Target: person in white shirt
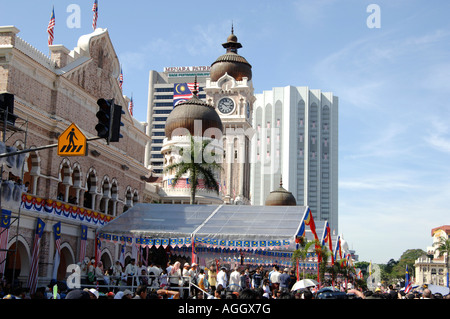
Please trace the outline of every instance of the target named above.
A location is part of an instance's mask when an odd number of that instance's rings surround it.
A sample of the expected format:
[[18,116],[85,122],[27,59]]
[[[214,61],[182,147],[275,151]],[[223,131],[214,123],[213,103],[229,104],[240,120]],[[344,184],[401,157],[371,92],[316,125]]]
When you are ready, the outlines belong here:
[[239,292],[241,289],[241,275],[237,267],[235,267],[233,272],[230,274],[229,287],[232,292]]
[[[134,258],[132,259],[131,260],[129,264],[128,263],[125,269],[125,274],[127,277],[127,285],[131,286],[133,281],[133,277],[137,275],[138,268],[137,267],[135,264],[135,260]],[[137,285],[137,282],[136,283]]]
[[269,278],[270,278],[272,292],[274,290],[279,290],[280,284],[280,277],[281,273],[279,272],[279,268],[276,264],[273,268],[274,269],[272,273]]
[[220,284],[224,289],[228,287],[227,286],[228,278],[226,272],[226,268],[222,266],[218,274],[217,275],[217,280],[216,278],[217,284],[217,288]]
[[147,270],[147,273],[149,277],[149,285],[152,287],[159,287],[159,279],[161,272],[159,268],[153,263],[151,263]]

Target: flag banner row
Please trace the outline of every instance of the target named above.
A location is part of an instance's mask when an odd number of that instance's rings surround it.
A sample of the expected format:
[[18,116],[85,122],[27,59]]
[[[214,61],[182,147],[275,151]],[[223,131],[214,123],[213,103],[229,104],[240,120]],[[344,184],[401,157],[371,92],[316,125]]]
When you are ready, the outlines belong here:
[[[195,247],[220,248],[236,248],[244,250],[261,249],[287,249],[290,245],[292,241],[288,240],[261,240],[257,241],[243,240],[222,240],[210,238],[195,237]],[[147,246],[151,247],[154,246],[157,248],[161,246],[165,248],[168,246],[175,247],[192,246],[193,237],[163,238],[148,238],[127,236],[104,233],[99,233],[99,239],[115,243],[120,243],[129,245],[136,244],[140,246]]]
[[[225,263],[233,264],[234,263],[244,263],[245,265],[262,266],[268,266],[277,265],[281,267],[290,267],[294,266],[292,259],[292,253],[286,252],[278,252],[259,250],[255,250],[251,252],[242,252],[242,250],[234,249],[208,248],[206,247],[195,247],[195,253],[205,259],[213,259]],[[317,269],[317,257],[314,252],[307,255],[307,261],[298,263],[298,266],[302,269],[308,270]],[[186,257],[186,258],[191,256],[191,248],[187,247],[176,247],[170,251],[174,255],[178,255]]]
[[109,215],[97,212],[92,210],[58,201],[49,199],[40,198],[29,194],[23,194],[22,199],[21,208],[31,211],[46,213],[68,218],[72,220],[87,222],[98,226],[102,226],[115,218]]

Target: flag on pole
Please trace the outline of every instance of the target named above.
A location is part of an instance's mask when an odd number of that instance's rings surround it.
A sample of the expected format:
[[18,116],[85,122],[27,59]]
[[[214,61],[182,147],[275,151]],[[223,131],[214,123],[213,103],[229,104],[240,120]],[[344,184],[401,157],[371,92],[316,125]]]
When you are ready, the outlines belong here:
[[315,240],[319,240],[316,231],[315,224],[310,208],[308,208],[303,219],[304,219],[305,224],[309,227],[314,236]]
[[81,225],[81,235],[80,246],[80,250],[79,261],[82,262],[83,262],[86,256],[86,249],[87,239],[88,227],[85,225]]
[[30,290],[30,294],[35,294],[38,278],[38,271],[39,255],[40,241],[44,230],[45,224],[40,218],[38,218],[35,232],[34,243],[32,254],[31,264],[29,276],[27,284]]
[[404,291],[405,293],[409,293],[411,291],[412,287],[412,283],[410,279],[408,268],[408,265],[406,265],[405,280],[405,289]]
[[51,17],[47,28],[48,36],[48,45],[52,45],[53,43],[54,38],[54,34],[55,20],[54,8],[53,6]]
[[120,72],[119,79],[119,85],[120,89],[122,89],[123,83],[123,76],[122,67]]
[[192,99],[194,89],[196,84],[194,83],[175,83],[174,85],[173,100],[173,106],[176,106],[177,104],[190,99],[191,97]]
[[95,264],[94,266],[96,267],[98,263],[99,260],[100,262],[101,252],[101,242],[98,235],[96,237],[96,241],[95,258]]
[[93,6],[92,10],[94,13],[93,17],[93,21],[92,25],[94,31],[95,30],[97,25],[98,15],[98,2],[99,1],[95,0]]
[[1,220],[0,229],[0,273],[4,273],[6,264],[7,252],[7,246],[9,237],[9,233],[11,216],[11,211],[2,209],[1,211],[1,215],[0,222]]
[[133,101],[133,97],[131,97],[129,105],[129,111],[131,115],[132,117],[133,115],[133,106],[134,108]]
[[[322,246],[326,245],[327,243],[331,253],[333,251],[332,246],[331,236],[331,232],[328,221],[325,221],[325,222],[322,239]],[[334,262],[334,257],[332,253],[331,255],[331,259],[332,259],[331,263],[333,266]]]
[[196,257],[196,252],[195,241],[195,237],[192,237],[191,243],[192,241],[192,246],[191,246],[192,248],[191,263],[197,262]]
[[53,230],[55,242],[55,246],[56,248],[54,262],[53,275],[52,279],[57,279],[57,273],[60,262],[61,250],[61,245],[60,247],[61,239],[61,222],[59,222],[55,224],[54,223]]
[[336,244],[334,252],[334,260],[337,260],[337,255],[339,251],[340,254],[340,258],[342,258],[341,251],[341,245],[340,236],[338,235],[336,242]]
[[119,261],[123,268],[124,266],[125,268],[125,245],[122,245],[121,251],[119,259]]

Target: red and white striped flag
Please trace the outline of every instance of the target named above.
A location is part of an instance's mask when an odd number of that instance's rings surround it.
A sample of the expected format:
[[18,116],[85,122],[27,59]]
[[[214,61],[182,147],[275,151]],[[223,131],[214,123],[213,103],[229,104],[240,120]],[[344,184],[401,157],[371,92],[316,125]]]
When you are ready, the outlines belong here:
[[40,218],[38,218],[35,233],[34,244],[32,254],[31,265],[30,272],[27,285],[28,285],[31,294],[35,294],[38,278],[38,271],[39,255],[40,241],[44,230],[45,224]]
[[0,273],[4,274],[6,262],[7,254],[7,247],[9,236],[10,223],[11,215],[11,211],[2,209],[1,211],[0,226]]
[[133,99],[131,96],[129,107],[129,111],[132,116],[133,116],[133,109],[134,105],[133,103]]
[[123,83],[123,76],[122,67],[120,72],[119,79],[119,85],[120,89],[122,89]]
[[55,18],[54,9],[53,7],[51,18],[48,25],[47,29],[48,35],[48,45],[52,45],[53,44],[54,36]]
[[95,267],[96,267],[98,263],[101,259],[101,242],[98,234],[96,238],[96,242],[95,259]]
[[53,279],[57,280],[57,274],[60,262],[61,252],[61,222],[57,222],[53,227],[54,236],[55,240],[55,245],[56,249],[54,261],[53,276],[52,280]]
[[82,225],[81,228],[81,235],[80,246],[80,250],[79,261],[82,262],[83,262],[86,256],[86,252],[87,234],[88,228],[86,225]]
[[94,13],[93,17],[93,21],[92,25],[94,31],[95,30],[97,25],[98,15],[98,2],[99,1],[95,0],[93,6],[92,10]]

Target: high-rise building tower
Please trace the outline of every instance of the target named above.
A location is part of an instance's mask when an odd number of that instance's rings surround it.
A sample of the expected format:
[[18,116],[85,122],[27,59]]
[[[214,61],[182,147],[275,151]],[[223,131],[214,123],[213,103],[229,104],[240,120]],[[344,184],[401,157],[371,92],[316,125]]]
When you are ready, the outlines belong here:
[[315,220],[328,220],[331,230],[338,234],[338,98],[331,93],[318,90],[312,90],[307,87],[298,87],[288,86],[275,88],[255,95],[256,99],[254,106],[252,124],[257,133],[252,140],[251,201],[252,205],[264,205],[266,199],[270,192],[276,188],[282,178],[284,187],[292,193],[296,199],[298,205],[309,206]]
[[226,49],[226,53],[220,56],[212,63],[210,71],[210,78],[206,80],[204,91],[206,95],[206,101],[210,104],[215,106],[223,123],[224,145],[224,155],[221,185],[224,202],[228,204],[250,204],[250,139],[245,132],[251,127],[251,116],[253,107],[254,95],[251,66],[244,57],[238,54],[238,49],[242,47],[232,29],[231,35],[227,38],[227,42],[221,45]]

